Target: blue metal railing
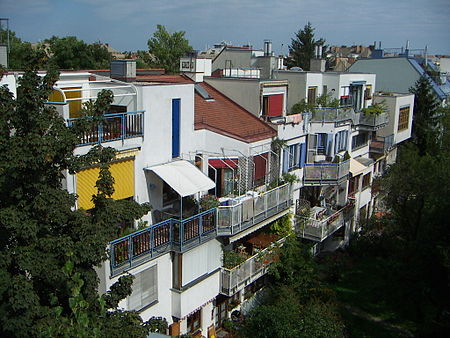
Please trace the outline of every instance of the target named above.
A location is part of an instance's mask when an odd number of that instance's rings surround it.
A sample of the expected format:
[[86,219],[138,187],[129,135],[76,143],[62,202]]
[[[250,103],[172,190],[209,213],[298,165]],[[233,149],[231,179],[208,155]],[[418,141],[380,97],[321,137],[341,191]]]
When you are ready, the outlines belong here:
[[217,209],[214,208],[193,216],[187,219],[179,220],[172,218],[151,226],[147,228],[133,233],[110,242],[111,268],[113,273],[118,269],[122,270],[139,264],[142,259],[155,258],[169,251],[177,251],[182,252],[210,238],[216,231],[216,221]]
[[[254,217],[249,218],[248,211],[243,214],[240,205],[233,207],[221,206],[203,212],[188,218],[180,220],[171,218],[113,241],[109,243],[111,273],[114,275],[141,264],[171,251],[184,252],[220,235],[234,235],[283,211],[290,207],[290,186],[286,184],[268,191],[258,198],[250,201],[254,210]],[[247,200],[246,205],[250,202]]]
[[[84,132],[80,137],[80,145],[86,145],[125,139],[135,137],[140,137],[144,135],[144,110],[136,111],[120,113],[108,114],[104,115],[104,120],[96,126],[93,127],[92,130]],[[76,122],[77,118],[68,119],[68,125],[71,126]]]

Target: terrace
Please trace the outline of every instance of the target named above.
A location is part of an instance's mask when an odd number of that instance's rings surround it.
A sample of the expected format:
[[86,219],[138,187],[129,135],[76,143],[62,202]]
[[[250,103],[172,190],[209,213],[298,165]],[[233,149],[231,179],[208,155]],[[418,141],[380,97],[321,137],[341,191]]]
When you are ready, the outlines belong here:
[[316,206],[311,208],[305,213],[296,215],[295,227],[297,234],[303,238],[319,242],[321,242],[338,230],[340,228],[345,225],[344,211],[345,212],[354,205],[350,203],[339,209],[333,208],[328,206],[327,208]]
[[[102,122],[100,122],[89,131],[83,133],[80,138],[80,145],[88,145],[97,143],[101,143],[119,140],[123,140],[136,137],[143,137],[144,133],[144,111],[137,111],[109,114],[105,114]],[[78,118],[68,119],[68,125],[71,126],[75,124]]]
[[185,219],[179,219],[171,218],[110,242],[109,248],[110,252],[111,275],[116,275],[172,251],[185,252],[214,238],[218,235],[234,235],[257,224],[265,224],[277,217],[287,213],[290,207],[290,186],[286,184],[271,190],[257,197],[248,198],[233,206],[220,206],[200,213]]
[[[272,242],[260,250],[254,250],[254,254],[252,255],[243,262],[236,266],[231,268],[222,267],[221,274],[221,293],[228,296],[231,296],[241,290],[246,286],[267,273],[270,264],[278,258],[275,248],[281,246],[287,237],[282,238]],[[254,237],[253,242],[258,242],[258,237]],[[263,243],[264,239],[259,242]]]
[[303,176],[304,185],[312,186],[317,185],[335,185],[340,183],[348,177],[350,166],[349,160],[338,163],[331,163],[327,162],[321,163],[312,163],[305,164],[304,171],[304,178]]
[[378,136],[370,141],[369,150],[371,153],[382,154],[383,154],[391,149],[393,145],[394,141],[394,136],[393,134],[388,136],[382,137],[383,136]]
[[374,131],[380,129],[384,127],[388,124],[389,120],[389,116],[388,113],[384,112],[380,114],[365,114],[362,112],[356,114],[355,123],[358,127],[358,128],[368,130]]

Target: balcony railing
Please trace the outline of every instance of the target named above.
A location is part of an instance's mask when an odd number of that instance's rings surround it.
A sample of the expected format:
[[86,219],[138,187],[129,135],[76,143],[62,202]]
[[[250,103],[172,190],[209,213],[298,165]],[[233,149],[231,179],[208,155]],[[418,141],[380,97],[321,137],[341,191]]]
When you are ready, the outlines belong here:
[[386,152],[392,148],[394,141],[394,136],[393,134],[385,137],[378,136],[370,141],[369,150],[370,152],[375,153],[380,153],[382,154]]
[[305,164],[304,171],[304,185],[317,185],[338,184],[339,182],[347,177],[349,173],[350,163],[349,161],[345,161],[338,163],[323,163]]
[[285,241],[286,237],[284,237],[271,245],[270,247],[264,249],[257,254],[252,256],[242,263],[232,269],[222,268],[221,273],[221,293],[225,295],[230,296],[243,289],[247,285],[267,273],[269,265],[277,258],[277,253],[273,251],[275,246],[280,245]]
[[358,117],[356,118],[355,123],[356,124],[363,127],[368,128],[371,130],[376,130],[381,128],[387,125],[389,121],[389,117],[387,113],[383,113],[378,115],[370,114],[359,113],[355,115]]
[[353,207],[353,204],[349,204],[344,207],[336,211],[332,212],[332,214],[328,216],[323,217],[323,219],[317,219],[312,217],[296,216],[296,222],[295,220],[296,230],[297,234],[303,238],[321,242],[332,234],[337,230],[342,227],[345,223],[344,211],[348,209]]
[[355,114],[352,108],[348,107],[341,108],[327,107],[322,107],[320,108],[316,108],[312,115],[311,122],[332,122],[336,123],[354,119]]
[[149,227],[113,241],[110,244],[110,252],[111,272],[113,275],[138,265],[162,255],[170,251],[183,252],[215,237],[216,235],[216,218],[217,214],[216,209],[211,209],[183,220],[169,219]]
[[234,235],[279,213],[288,210],[291,204],[290,184],[285,184],[258,196],[244,196],[235,206],[220,206],[218,209],[218,221],[217,232],[218,236]]
[[233,235],[273,216],[283,211],[287,211],[290,206],[290,185],[286,184],[269,191],[258,197],[252,197],[233,207],[222,206],[212,209],[182,220],[172,218],[153,225],[147,228],[112,241],[109,246],[110,252],[111,275],[115,275],[172,251],[184,252],[214,238],[218,235]]
[[[125,139],[135,137],[139,137],[143,136],[144,128],[144,111],[135,111],[133,112],[117,113],[104,115],[104,120],[98,125],[93,127],[92,130],[84,132],[80,138],[80,145],[86,145]],[[73,118],[68,120],[68,125],[70,126],[74,124],[77,119]]]

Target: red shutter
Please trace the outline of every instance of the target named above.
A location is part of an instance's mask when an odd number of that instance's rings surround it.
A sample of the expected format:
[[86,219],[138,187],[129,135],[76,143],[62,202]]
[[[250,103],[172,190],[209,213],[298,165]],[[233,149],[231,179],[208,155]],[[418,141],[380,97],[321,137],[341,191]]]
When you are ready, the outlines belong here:
[[258,180],[265,177],[266,173],[266,167],[267,163],[268,153],[265,153],[260,155],[254,156],[253,161],[254,161],[255,169],[255,180]]
[[282,116],[283,112],[283,107],[284,95],[282,94],[278,94],[274,95],[269,95],[269,111],[268,115],[271,116]]

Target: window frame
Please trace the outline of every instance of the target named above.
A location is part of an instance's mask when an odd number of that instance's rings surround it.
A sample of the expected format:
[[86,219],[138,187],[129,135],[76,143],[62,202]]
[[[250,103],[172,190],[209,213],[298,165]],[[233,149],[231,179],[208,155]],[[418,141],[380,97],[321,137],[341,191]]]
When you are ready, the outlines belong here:
[[397,131],[403,131],[408,129],[409,127],[410,105],[406,106],[404,106],[399,108],[399,115]]

